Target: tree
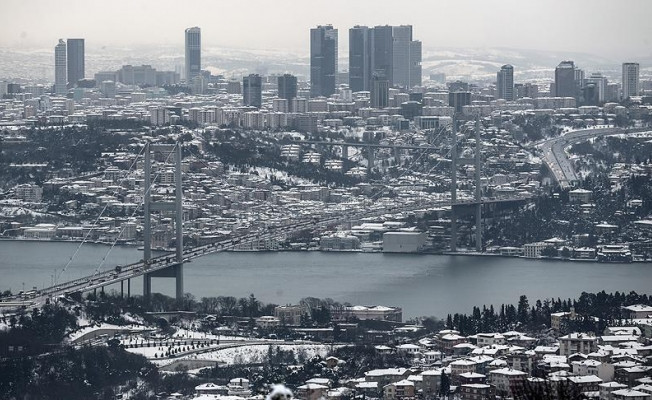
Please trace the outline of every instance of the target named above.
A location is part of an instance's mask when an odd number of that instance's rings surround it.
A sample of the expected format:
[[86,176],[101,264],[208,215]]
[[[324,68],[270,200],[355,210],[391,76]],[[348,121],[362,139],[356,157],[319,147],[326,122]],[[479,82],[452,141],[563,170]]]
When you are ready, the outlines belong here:
[[528,316],[529,309],[529,305],[528,300],[526,295],[521,295],[519,299],[519,301],[517,309],[517,314],[518,322],[525,325],[529,322],[529,314]]
[[552,246],[547,246],[541,250],[540,255],[543,257],[551,258],[553,257],[557,257],[557,250]]
[[444,397],[448,398],[450,391],[451,382],[450,379],[443,369],[441,375],[441,382],[439,396],[440,398]]

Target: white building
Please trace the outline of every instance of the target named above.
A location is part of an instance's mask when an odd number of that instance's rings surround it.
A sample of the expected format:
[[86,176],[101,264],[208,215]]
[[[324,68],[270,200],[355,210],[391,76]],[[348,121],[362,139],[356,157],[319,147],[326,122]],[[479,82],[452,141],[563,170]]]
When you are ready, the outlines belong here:
[[626,99],[632,96],[638,96],[640,92],[640,85],[639,76],[640,68],[638,63],[622,63],[622,98]]
[[410,253],[418,252],[425,246],[427,235],[422,232],[387,232],[383,234],[383,252]]

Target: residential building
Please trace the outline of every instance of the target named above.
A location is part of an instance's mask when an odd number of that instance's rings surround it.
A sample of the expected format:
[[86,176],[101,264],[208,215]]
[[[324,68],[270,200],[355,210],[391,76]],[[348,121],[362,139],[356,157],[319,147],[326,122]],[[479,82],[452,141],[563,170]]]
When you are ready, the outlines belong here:
[[652,318],[652,307],[644,304],[634,304],[636,305],[624,306],[622,308],[624,313],[628,314],[627,318],[632,319],[643,319]]
[[652,394],[647,393],[639,391],[632,389],[622,389],[611,392],[611,400],[648,400],[652,399]]
[[552,246],[548,243],[544,242],[535,242],[533,243],[528,243],[523,246],[523,256],[526,258],[540,258],[542,250],[546,248]]
[[415,383],[409,380],[405,379],[400,381],[389,384],[383,387],[383,399],[399,399],[414,398],[415,394]]
[[300,305],[286,305],[284,306],[279,306],[275,307],[274,312],[274,316],[279,319],[281,324],[286,325],[290,325],[297,326],[301,324],[301,317],[305,312],[305,308]]
[[398,307],[374,306],[364,306],[359,305],[344,307],[332,311],[333,319],[345,320],[351,318],[355,318],[361,320],[375,320],[399,322],[402,322],[402,309]]
[[632,96],[638,96],[640,92],[640,81],[639,79],[640,67],[638,63],[622,63],[622,98],[626,99]]
[[489,372],[489,381],[496,389],[496,394],[498,395],[510,397],[513,395],[513,391],[518,391],[523,385],[527,376],[526,372],[508,368],[502,368],[490,371]]
[[474,383],[472,384],[461,384],[459,391],[459,395],[461,400],[480,400],[491,399],[495,398],[496,390],[494,386],[482,383]]
[[560,355],[567,356],[577,353],[588,354],[597,350],[597,337],[583,333],[572,333],[567,335],[563,336],[558,339],[560,346]]

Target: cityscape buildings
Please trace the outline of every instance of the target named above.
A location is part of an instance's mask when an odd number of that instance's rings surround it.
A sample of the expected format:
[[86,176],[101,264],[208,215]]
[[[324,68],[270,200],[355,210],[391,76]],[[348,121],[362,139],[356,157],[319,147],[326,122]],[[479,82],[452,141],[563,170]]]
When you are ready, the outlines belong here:
[[201,31],[199,27],[193,27],[185,29],[185,77],[187,82],[193,81],[191,80],[200,74],[201,70]]
[[310,77],[311,89],[310,93],[312,97],[329,96],[335,92],[338,57],[338,30],[334,29],[332,25],[325,25],[310,29]]
[[375,72],[386,78],[391,87],[411,88],[422,84],[422,53],[421,42],[413,40],[412,25],[391,26],[385,25],[372,28],[365,26],[355,26],[349,29],[349,86],[353,92],[371,91],[371,81]]
[[67,74],[68,86],[73,86],[81,79],[85,79],[85,44],[84,39],[76,38],[78,39],[67,39]]

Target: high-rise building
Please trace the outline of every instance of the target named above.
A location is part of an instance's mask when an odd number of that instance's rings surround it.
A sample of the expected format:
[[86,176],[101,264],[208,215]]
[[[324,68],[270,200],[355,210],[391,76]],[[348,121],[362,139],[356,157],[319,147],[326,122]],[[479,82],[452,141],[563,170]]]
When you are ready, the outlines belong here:
[[389,103],[389,82],[385,76],[379,71],[373,73],[371,83],[371,104],[373,108],[384,108],[388,107]]
[[311,97],[324,96],[328,97],[335,92],[338,56],[338,31],[331,25],[313,27],[310,32],[310,69]]
[[297,77],[290,74],[286,74],[278,76],[277,80],[278,90],[278,96],[279,98],[288,100],[288,103],[291,103],[292,99],[297,97]]
[[67,78],[68,86],[72,87],[77,84],[78,81],[85,78],[85,44],[84,39],[67,39]]
[[409,87],[420,86],[422,85],[422,41],[412,40],[410,43],[410,74]]
[[243,104],[246,106],[251,106],[259,108],[262,106],[262,80],[260,75],[256,74],[251,74],[248,76],[243,77]]
[[449,92],[449,106],[454,108],[456,114],[462,113],[463,106],[471,104],[471,93],[464,91],[459,91],[455,92]]
[[372,65],[371,30],[366,26],[355,26],[349,29],[349,87],[353,92],[366,91],[370,90],[370,83],[372,71]]
[[412,25],[392,26],[392,51],[393,85],[408,88],[421,84],[421,42],[413,40]]
[[508,101],[512,101],[515,100],[514,91],[513,69],[512,65],[507,64],[502,66],[500,70],[497,74],[497,89],[498,95],[496,96],[500,99],[504,99]]
[[638,63],[622,63],[622,98],[626,99],[632,96],[638,96],[640,92],[640,86],[639,75],[640,69]]
[[58,43],[55,47],[55,84],[54,88],[55,94],[66,94],[67,90],[67,67],[66,44],[63,39],[59,39]]
[[193,27],[185,29],[185,76],[187,82],[191,82],[194,77],[200,74],[201,68],[201,31],[199,27]]
[[393,37],[392,26],[385,25],[387,26],[377,26],[373,28],[371,36],[372,60],[371,72],[373,73],[378,72],[385,76],[385,77],[389,82],[390,86],[394,86],[393,73],[393,59]]
[[606,102],[608,81],[607,78],[600,73],[592,73],[589,77],[585,79],[586,84],[594,84],[597,90],[598,102],[601,103]]
[[577,93],[575,65],[573,61],[563,61],[555,68],[555,81],[554,88],[556,97],[577,97]]

